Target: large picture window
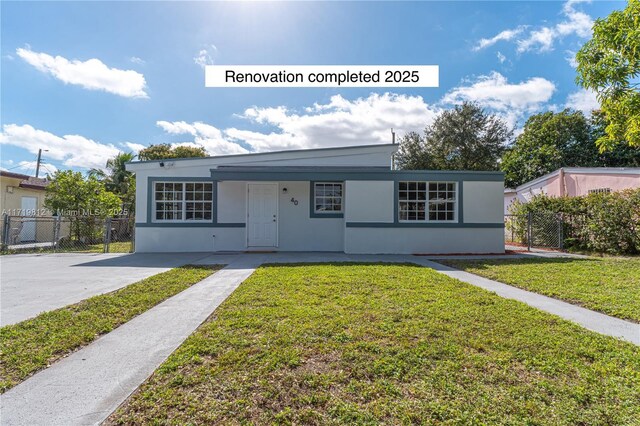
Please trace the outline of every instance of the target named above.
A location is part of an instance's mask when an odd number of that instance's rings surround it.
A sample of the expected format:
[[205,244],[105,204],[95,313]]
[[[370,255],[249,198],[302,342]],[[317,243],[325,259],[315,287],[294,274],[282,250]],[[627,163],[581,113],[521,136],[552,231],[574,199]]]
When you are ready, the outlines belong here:
[[455,222],[457,219],[457,201],[456,194],[457,186],[456,182],[434,182],[412,181],[399,182],[399,204],[398,209],[399,221],[449,222]]
[[209,182],[156,182],[154,186],[155,221],[211,221],[213,208],[213,184]]
[[341,213],[343,210],[343,183],[329,182],[318,182],[314,184],[314,211],[319,214],[328,213]]

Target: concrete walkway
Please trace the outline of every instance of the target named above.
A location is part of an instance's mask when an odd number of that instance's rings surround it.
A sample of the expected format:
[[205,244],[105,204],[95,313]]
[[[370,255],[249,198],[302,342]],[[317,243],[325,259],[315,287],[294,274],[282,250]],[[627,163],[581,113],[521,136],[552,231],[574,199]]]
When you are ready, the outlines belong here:
[[502,297],[517,300],[544,311],[561,317],[578,324],[587,329],[606,335],[619,338],[640,346],[640,324],[634,323],[613,317],[549,297],[521,289],[440,264],[423,258],[418,264],[432,268],[439,272],[456,279],[493,292]]
[[75,303],[93,296],[113,291],[155,274],[164,272],[174,267],[193,262],[210,254],[206,253],[128,254],[105,254],[57,253],[55,254],[24,254],[0,256],[0,326],[12,324],[34,317],[42,312],[54,310]]
[[0,396],[0,424],[5,425],[78,425],[99,424],[123,402],[255,269],[260,264],[259,259],[248,257],[239,257],[225,268],[110,332],[86,347],[42,371]]

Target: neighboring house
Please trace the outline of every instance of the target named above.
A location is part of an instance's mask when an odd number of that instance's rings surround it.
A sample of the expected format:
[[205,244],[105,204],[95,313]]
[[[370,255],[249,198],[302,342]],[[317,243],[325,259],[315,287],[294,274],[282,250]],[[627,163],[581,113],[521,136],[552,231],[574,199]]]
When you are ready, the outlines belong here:
[[358,253],[504,253],[502,205],[503,174],[498,172],[408,171],[392,170],[392,157],[399,145],[390,144],[303,150],[186,159],[131,162],[126,169],[136,173],[136,252],[281,251],[317,251]]
[[630,188],[640,188],[640,168],[588,168],[570,167],[559,169],[512,189],[504,189],[504,213],[508,214],[508,208],[516,199],[522,202],[526,202],[536,195],[542,194],[559,197],[564,196],[580,196],[595,192],[601,192],[608,193]]
[[50,212],[44,209],[45,189],[49,182],[45,179],[37,178],[22,174],[5,171],[0,171],[1,209],[3,215],[26,217],[22,220],[15,220],[9,232],[11,242],[15,242],[36,241],[40,240],[45,229],[39,229],[35,221],[28,217],[39,216],[50,216]]

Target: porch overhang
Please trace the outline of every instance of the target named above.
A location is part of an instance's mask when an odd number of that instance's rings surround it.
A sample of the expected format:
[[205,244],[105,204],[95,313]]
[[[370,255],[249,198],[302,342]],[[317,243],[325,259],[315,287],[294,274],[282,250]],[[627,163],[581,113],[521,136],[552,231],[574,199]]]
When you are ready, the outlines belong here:
[[285,166],[281,167],[267,166],[223,166],[210,169],[212,179],[216,181],[320,181],[327,180],[336,181],[359,180],[385,180],[389,181],[410,180],[453,181],[504,181],[504,174],[500,172],[456,171],[414,170],[391,170],[385,167],[364,167],[360,168],[348,167],[297,167]]

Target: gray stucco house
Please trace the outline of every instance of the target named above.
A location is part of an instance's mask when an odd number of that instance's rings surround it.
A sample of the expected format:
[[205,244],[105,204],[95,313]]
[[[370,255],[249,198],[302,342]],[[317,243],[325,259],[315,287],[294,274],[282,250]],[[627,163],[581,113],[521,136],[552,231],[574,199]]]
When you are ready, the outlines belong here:
[[499,172],[407,171],[393,170],[392,158],[399,145],[389,144],[221,156],[202,158],[132,162],[126,167],[135,173],[137,181],[136,206],[136,252],[202,252],[263,250],[286,251],[328,251],[352,253],[430,253],[503,253],[503,174]]

